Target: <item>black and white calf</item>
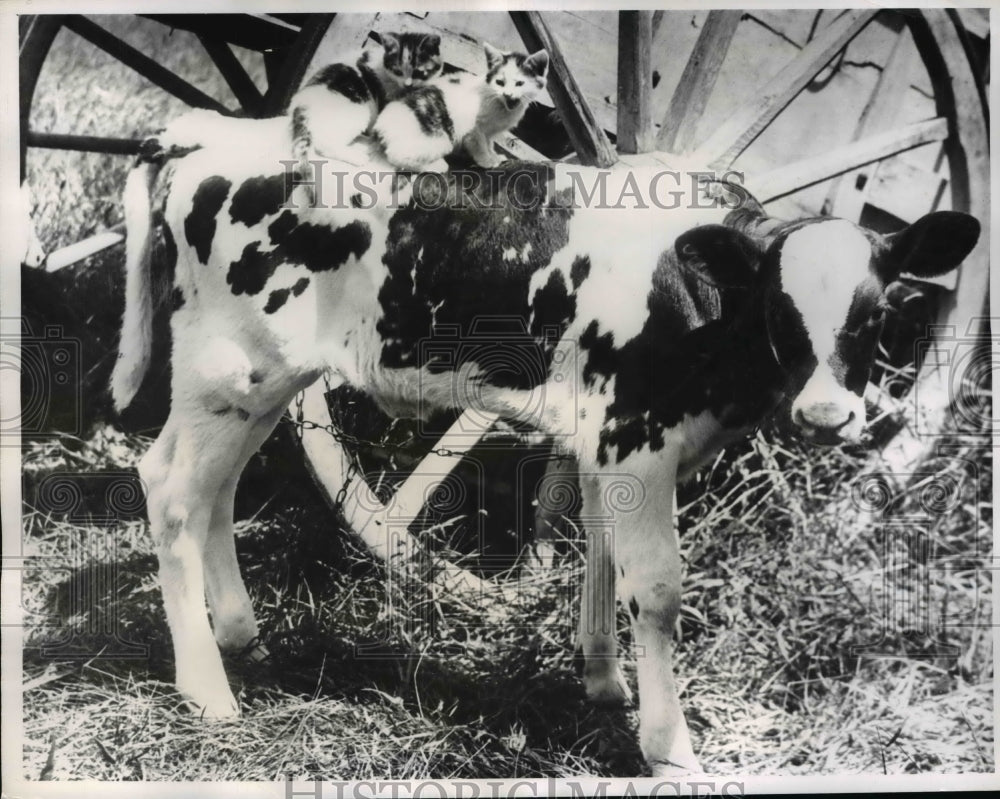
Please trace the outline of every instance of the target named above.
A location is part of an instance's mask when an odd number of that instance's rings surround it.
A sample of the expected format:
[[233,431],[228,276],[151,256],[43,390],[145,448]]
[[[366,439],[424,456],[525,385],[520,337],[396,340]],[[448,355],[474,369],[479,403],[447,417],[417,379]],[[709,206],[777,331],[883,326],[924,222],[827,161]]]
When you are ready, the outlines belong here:
[[[601,571],[618,575],[618,592],[631,609],[636,643],[646,653],[638,664],[641,747],[655,773],[697,768],[671,668],[671,638],[681,599],[681,568],[673,517],[674,486],[727,442],[755,426],[783,396],[793,396],[793,418],[806,438],[823,443],[857,440],[866,424],[862,397],[883,317],[885,287],[902,272],[931,276],[955,268],[980,235],[977,221],[960,213],[932,213],[895,236],[880,236],[845,221],[818,218],[785,224],[768,218],[748,193],[726,183],[678,193],[669,210],[625,192],[628,185],[654,186],[656,172],[603,172],[572,166],[509,165],[473,188],[465,178],[411,182],[392,208],[381,191],[355,191],[358,168],[329,164],[325,185],[332,193],[310,207],[307,187],[294,188],[272,152],[201,149],[171,163],[163,234],[175,257],[172,408],[165,426],[141,464],[175,654],[178,691],[209,718],[238,714],[217,647],[242,648],[259,633],[236,560],[232,522],[234,490],[246,461],[268,435],[295,393],[321,376],[358,386],[400,415],[475,399],[484,409],[529,422],[552,437],[581,464],[585,517],[614,517],[614,552]],[[140,164],[127,182],[127,304],[113,389],[119,409],[130,403],[148,364],[151,310],[148,268],[154,165]],[[586,689],[593,699],[620,700],[627,696],[611,637],[584,632]],[[626,513],[607,501],[606,489],[624,473],[643,486],[643,502]],[[608,197],[629,209],[588,207],[567,186],[592,186],[605,179]],[[590,587],[586,612],[610,600]]]

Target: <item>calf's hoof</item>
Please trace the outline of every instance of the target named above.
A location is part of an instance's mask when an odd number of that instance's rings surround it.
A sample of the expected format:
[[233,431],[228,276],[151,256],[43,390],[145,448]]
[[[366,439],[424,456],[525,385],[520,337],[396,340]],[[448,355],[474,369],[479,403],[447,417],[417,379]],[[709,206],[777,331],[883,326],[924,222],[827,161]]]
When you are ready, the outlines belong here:
[[653,777],[660,778],[670,778],[675,779],[687,777],[699,777],[705,774],[699,763],[695,760],[683,764],[666,761],[648,761]]
[[615,664],[612,669],[603,669],[598,672],[589,672],[585,669],[583,680],[588,700],[593,704],[604,707],[622,707],[632,702],[632,693],[619,667]]
[[179,689],[184,701],[185,706],[195,715],[203,719],[210,720],[237,719],[240,715],[240,708],[234,696],[227,686],[225,691],[208,692],[203,690],[196,691]]

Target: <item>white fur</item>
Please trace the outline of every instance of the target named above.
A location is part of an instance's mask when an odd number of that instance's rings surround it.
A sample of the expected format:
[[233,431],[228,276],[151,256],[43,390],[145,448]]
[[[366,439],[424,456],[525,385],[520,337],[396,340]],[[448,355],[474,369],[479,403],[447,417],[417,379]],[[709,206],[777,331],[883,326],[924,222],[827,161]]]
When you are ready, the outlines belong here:
[[149,280],[149,261],[152,231],[150,193],[155,175],[154,168],[148,164],[142,164],[131,171],[127,177],[123,200],[127,234],[126,241],[126,273],[125,306],[117,360],[112,374],[111,391],[116,408],[121,411],[130,404],[148,368],[151,351],[153,313]]
[[801,314],[818,362],[815,371],[793,403],[793,419],[820,427],[841,427],[840,438],[857,441],[865,425],[865,410],[863,399],[841,387],[830,366],[836,349],[836,334],[844,324],[857,286],[867,278],[872,251],[870,241],[852,224],[844,220],[831,220],[808,225],[790,234],[781,251],[781,278],[783,288]]

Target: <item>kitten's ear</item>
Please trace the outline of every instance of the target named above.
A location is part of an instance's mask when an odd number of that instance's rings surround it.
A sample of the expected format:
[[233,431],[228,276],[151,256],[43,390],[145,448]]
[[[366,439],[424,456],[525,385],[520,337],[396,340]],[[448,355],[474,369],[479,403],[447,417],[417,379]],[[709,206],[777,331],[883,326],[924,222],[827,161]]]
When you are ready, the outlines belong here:
[[394,53],[400,49],[400,41],[397,33],[385,32],[380,35],[381,42],[384,49],[387,54]]
[[549,64],[549,56],[546,50],[543,49],[529,56],[523,63],[523,67],[525,71],[538,77],[545,78]]
[[505,57],[504,53],[499,50],[488,43],[484,42],[483,47],[486,56],[488,71],[490,71],[500,66],[503,62]]
[[439,35],[435,34],[427,34],[421,41],[419,50],[424,54],[430,56],[435,56],[440,54],[440,45],[441,39]]

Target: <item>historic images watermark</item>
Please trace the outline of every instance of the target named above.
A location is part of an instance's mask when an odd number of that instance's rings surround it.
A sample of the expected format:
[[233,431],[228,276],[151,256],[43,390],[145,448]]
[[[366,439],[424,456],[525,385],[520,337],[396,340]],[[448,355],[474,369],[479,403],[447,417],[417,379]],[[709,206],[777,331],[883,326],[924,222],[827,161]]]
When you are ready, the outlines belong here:
[[[281,160],[289,190],[303,186],[309,193],[311,206],[318,208],[350,208],[368,210],[378,207],[392,210],[411,205],[426,212],[446,208],[458,210],[539,210],[545,208],[588,208],[612,210],[739,209],[745,201],[743,172],[732,170],[628,170],[618,173],[599,169],[584,170],[568,168],[560,172],[545,164],[518,164],[506,168],[410,173],[359,169],[352,171],[326,169],[327,160],[310,160],[307,171],[298,160]],[[296,207],[295,197],[289,196],[286,201],[290,207]],[[717,191],[705,192],[708,185],[717,186]]]
[[394,799],[434,799],[448,797],[459,799],[517,799],[521,797],[568,796],[579,799],[615,796],[627,797],[720,796],[745,796],[745,787],[743,781],[687,777],[660,781],[557,779],[551,777],[544,780],[429,780],[411,781],[399,780],[331,781],[317,780],[296,785],[290,778],[285,780],[285,799],[380,799],[385,796]]

